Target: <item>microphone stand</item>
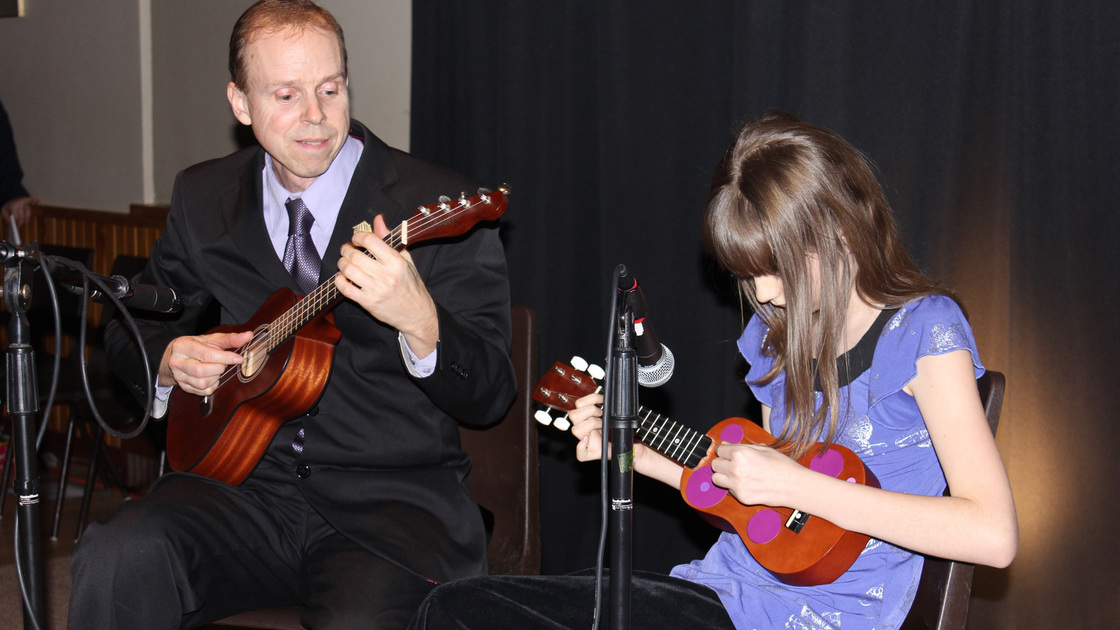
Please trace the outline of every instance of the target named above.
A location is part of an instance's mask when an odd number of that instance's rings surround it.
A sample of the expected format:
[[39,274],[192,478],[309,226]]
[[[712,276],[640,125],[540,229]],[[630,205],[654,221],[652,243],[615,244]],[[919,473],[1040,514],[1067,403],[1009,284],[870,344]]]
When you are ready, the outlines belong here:
[[[3,266],[3,304],[11,315],[8,325],[9,346],[6,357],[7,405],[13,420],[13,432],[17,470],[15,487],[19,500],[17,508],[16,551],[17,572],[24,604],[24,626],[26,630],[42,630],[45,626],[45,589],[41,542],[40,505],[40,481],[37,469],[36,417],[39,411],[39,391],[27,312],[34,298],[31,279],[40,255],[35,243],[24,246],[0,242],[0,262]],[[105,297],[122,307],[120,300],[131,297],[132,289],[126,279],[117,276],[107,278],[85,271],[103,291],[94,298]],[[139,308],[171,313],[182,305],[172,291],[170,297],[153,301],[151,290],[159,287],[150,287]],[[86,289],[80,275],[70,270],[55,268],[61,281],[69,287]],[[132,435],[118,434],[122,439],[132,437],[142,431],[147,421],[148,415]],[[50,266],[44,266],[43,273],[48,273]]]
[[3,290],[4,302],[11,315],[7,328],[9,344],[6,357],[7,405],[12,418],[17,470],[15,487],[18,497],[16,534],[19,542],[16,552],[24,599],[24,628],[44,628],[37,620],[45,620],[44,577],[41,549],[39,476],[37,470],[37,452],[35,436],[35,417],[39,409],[34,350],[30,344],[27,308],[31,301],[30,282],[24,283],[24,260],[11,266],[12,259],[23,258],[24,252],[5,249]]
[[634,342],[634,312],[616,290],[616,301],[622,303],[615,326],[604,407],[607,411],[607,425],[610,429],[611,456],[612,460],[610,479],[611,494],[610,507],[611,539],[610,594],[611,630],[630,630],[631,624],[632,548],[634,435],[637,424],[638,394],[638,365]]

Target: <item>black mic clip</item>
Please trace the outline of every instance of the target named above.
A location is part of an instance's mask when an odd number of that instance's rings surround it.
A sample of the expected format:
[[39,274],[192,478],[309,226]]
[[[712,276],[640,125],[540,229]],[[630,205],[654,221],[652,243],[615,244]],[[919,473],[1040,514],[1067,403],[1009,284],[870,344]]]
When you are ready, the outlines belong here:
[[669,348],[660,342],[652,324],[647,321],[648,307],[642,290],[636,278],[630,275],[626,268],[622,265],[619,276],[618,289],[634,316],[634,343],[638,360],[638,376],[639,384],[645,387],[658,387],[666,383],[672,376],[675,366],[675,358]]
[[[132,284],[126,277],[119,275],[114,275],[108,278],[100,277],[109,289],[109,293],[118,299],[124,306],[150,311],[164,313],[172,313],[179,312],[184,304],[172,288],[142,284]],[[96,301],[104,303],[111,303],[111,299],[106,296],[97,288],[91,290],[91,297]]]

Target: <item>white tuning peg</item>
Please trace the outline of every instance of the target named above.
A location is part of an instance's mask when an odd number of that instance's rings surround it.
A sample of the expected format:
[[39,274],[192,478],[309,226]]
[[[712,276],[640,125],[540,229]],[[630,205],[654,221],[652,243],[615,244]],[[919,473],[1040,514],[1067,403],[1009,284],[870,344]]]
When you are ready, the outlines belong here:
[[547,411],[543,410],[537,410],[534,414],[534,418],[543,425],[547,426],[553,423],[553,419]]
[[586,360],[581,357],[577,356],[573,356],[570,362],[572,367],[580,371],[584,371],[587,370],[589,364]]
[[563,416],[563,417],[555,419],[553,426],[558,429],[562,431],[566,431],[570,429],[571,424],[567,416]]
[[597,365],[592,364],[587,367],[585,371],[593,378],[596,380],[601,380],[605,377],[605,372],[603,368]]

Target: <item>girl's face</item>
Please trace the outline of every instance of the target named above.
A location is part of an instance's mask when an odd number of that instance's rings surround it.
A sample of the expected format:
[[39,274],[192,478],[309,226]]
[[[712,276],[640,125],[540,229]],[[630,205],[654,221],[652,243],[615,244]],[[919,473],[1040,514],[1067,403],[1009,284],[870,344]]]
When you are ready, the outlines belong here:
[[786,307],[786,301],[783,283],[780,277],[776,275],[764,275],[752,277],[756,300],[761,304],[771,303],[774,307]]
[[[781,277],[775,274],[756,276],[752,277],[756,300],[761,304],[769,303],[776,307],[785,308],[787,304],[787,299]],[[813,306],[813,312],[819,311],[821,300],[820,263],[819,258],[815,253],[807,254],[807,269],[810,275]]]

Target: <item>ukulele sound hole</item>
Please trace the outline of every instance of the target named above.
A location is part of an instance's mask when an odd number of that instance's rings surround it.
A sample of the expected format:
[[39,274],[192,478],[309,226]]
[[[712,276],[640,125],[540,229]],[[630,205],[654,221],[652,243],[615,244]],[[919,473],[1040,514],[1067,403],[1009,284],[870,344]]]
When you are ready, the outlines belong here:
[[265,341],[267,337],[267,326],[263,326],[257,330],[252,340],[243,348],[242,352],[243,362],[239,371],[239,376],[242,381],[248,381],[254,378],[267,360],[268,356],[268,348]]

